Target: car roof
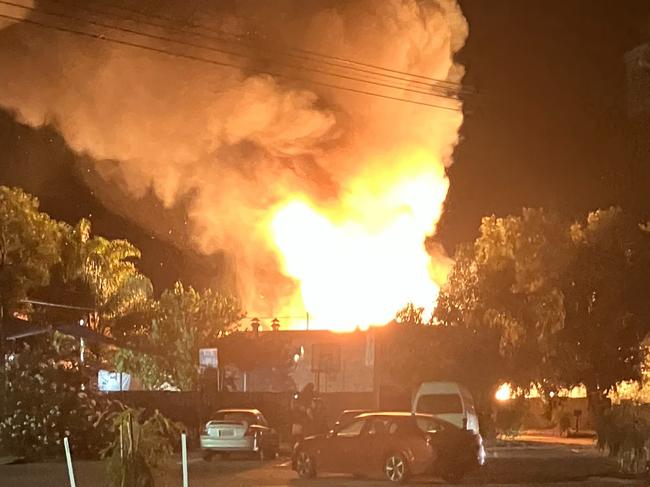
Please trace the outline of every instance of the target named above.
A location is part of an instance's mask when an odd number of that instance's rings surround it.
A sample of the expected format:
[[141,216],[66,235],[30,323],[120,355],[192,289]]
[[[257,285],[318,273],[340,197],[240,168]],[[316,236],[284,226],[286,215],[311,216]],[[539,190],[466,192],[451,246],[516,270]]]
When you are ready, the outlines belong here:
[[[401,417],[406,417],[415,416],[413,413],[404,411],[384,411],[380,412],[368,412],[360,415],[360,417],[380,416]],[[418,414],[418,416],[431,416],[429,415],[424,415]]]
[[453,424],[434,415],[421,413],[414,413],[403,411],[387,411],[385,412],[372,412],[361,414],[356,418],[383,417],[408,417],[429,419],[454,426]]
[[242,409],[239,408],[235,409],[221,409],[216,412],[219,413],[248,413],[256,415],[260,415],[263,413],[257,409]]

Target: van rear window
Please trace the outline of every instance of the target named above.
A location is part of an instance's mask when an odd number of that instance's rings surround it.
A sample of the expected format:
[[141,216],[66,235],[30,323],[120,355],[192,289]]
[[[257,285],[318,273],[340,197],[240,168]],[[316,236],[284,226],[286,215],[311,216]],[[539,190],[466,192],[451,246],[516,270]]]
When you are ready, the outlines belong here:
[[458,394],[436,394],[434,395],[421,395],[418,401],[416,412],[428,414],[446,414],[463,413],[461,398]]

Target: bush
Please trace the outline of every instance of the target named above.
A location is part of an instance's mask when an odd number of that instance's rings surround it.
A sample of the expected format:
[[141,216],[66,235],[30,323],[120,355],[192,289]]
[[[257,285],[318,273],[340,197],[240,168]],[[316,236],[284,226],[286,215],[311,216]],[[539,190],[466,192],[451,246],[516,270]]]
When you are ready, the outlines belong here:
[[109,415],[109,419],[114,439],[110,446],[104,451],[104,455],[107,459],[107,473],[110,487],[154,487],[154,482],[153,470],[165,462],[172,454],[182,426],[172,422],[156,411],[150,416],[146,418],[144,409],[135,409],[120,405],[120,410]]
[[500,407],[496,414],[495,426],[498,434],[507,437],[516,437],[522,428],[524,418],[527,412],[528,406],[526,403],[525,398],[520,397],[509,401],[501,406]]
[[608,449],[610,455],[618,459],[620,469],[627,473],[640,473],[646,471],[650,457],[650,408],[646,405],[637,405],[625,404],[607,409],[597,419],[596,428],[598,436],[598,444],[601,449]]
[[79,367],[74,357],[66,356],[55,356],[47,343],[40,347],[25,346],[20,352],[10,355],[6,365],[7,380],[6,415],[0,423],[0,440],[8,453],[33,461],[63,456],[63,436],[70,436],[72,450],[80,457],[97,457],[108,441],[108,430],[101,420],[102,414],[109,406],[108,401],[86,388],[87,378]]

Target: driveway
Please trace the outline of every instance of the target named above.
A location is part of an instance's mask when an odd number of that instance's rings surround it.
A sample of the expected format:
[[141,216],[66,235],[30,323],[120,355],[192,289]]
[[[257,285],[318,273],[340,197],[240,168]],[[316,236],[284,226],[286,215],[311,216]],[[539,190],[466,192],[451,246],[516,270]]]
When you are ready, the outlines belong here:
[[[489,450],[488,463],[480,474],[467,479],[462,485],[529,487],[535,486],[554,487],[603,487],[648,485],[640,481],[627,480],[614,477],[615,465],[591,446],[514,443],[512,446],[503,446]],[[359,480],[344,476],[326,475],[313,480],[301,480],[290,468],[289,459],[284,457],[268,462],[235,457],[226,461],[216,459],[210,462],[203,461],[197,453],[190,457],[189,476],[191,487],[212,487],[216,485],[238,487],[290,486],[297,487],[352,487],[387,486],[385,481],[368,479]],[[23,487],[68,487],[66,465],[61,462],[0,466],[0,486]],[[100,462],[75,462],[77,487],[102,487],[104,483],[104,465]],[[173,462],[160,473],[163,481],[157,484],[169,487],[181,486],[181,475],[179,462]],[[446,485],[441,481],[432,478],[414,479],[413,485]]]

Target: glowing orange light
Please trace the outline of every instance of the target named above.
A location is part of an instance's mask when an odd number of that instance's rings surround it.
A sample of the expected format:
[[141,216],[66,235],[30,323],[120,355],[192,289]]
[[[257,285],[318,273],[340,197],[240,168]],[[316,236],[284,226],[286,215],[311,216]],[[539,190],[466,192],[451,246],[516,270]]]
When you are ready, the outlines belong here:
[[371,175],[359,175],[346,190],[335,207],[317,206],[307,199],[299,196],[290,199],[278,207],[271,222],[272,239],[280,254],[285,273],[300,282],[300,292],[287,312],[297,314],[301,305],[310,315],[310,327],[343,331],[388,323],[406,303],[411,302],[430,311],[438,295],[440,285],[432,278],[431,259],[424,247],[425,236],[432,233],[439,218],[448,187],[442,165],[428,159],[426,153],[416,153],[394,165],[393,170]]

